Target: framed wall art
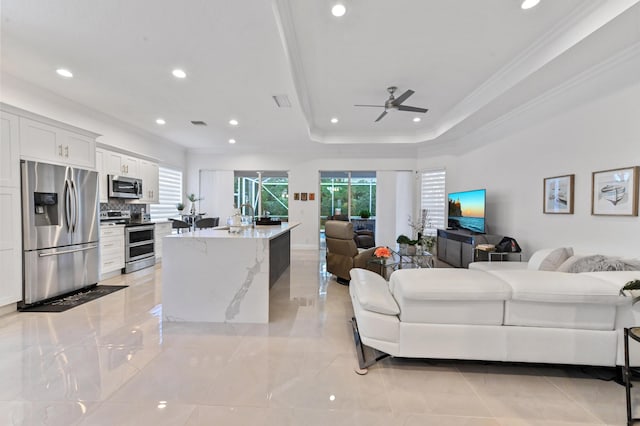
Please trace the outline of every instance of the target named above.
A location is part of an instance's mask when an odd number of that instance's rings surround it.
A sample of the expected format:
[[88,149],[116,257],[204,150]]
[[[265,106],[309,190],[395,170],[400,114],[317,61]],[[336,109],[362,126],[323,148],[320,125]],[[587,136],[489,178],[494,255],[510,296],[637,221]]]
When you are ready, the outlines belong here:
[[300,198],[300,194],[296,192],[294,194],[294,200],[299,200]]
[[611,215],[634,216],[638,216],[638,180],[639,166],[592,172],[592,215]]
[[309,199],[310,201],[314,201],[315,199],[315,193],[309,193]]
[[301,201],[307,201],[307,196],[309,195],[305,192],[302,192],[300,195]]
[[548,214],[574,214],[574,180],[575,174],[568,175],[545,178],[543,182],[544,191],[543,204],[543,213]]

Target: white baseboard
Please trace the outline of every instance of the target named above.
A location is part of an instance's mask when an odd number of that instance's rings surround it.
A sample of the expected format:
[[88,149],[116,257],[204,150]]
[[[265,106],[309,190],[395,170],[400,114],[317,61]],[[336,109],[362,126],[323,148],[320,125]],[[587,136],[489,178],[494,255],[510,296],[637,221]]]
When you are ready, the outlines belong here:
[[7,314],[12,313],[17,311],[17,305],[16,303],[13,303],[3,306],[0,307],[0,316],[6,315]]

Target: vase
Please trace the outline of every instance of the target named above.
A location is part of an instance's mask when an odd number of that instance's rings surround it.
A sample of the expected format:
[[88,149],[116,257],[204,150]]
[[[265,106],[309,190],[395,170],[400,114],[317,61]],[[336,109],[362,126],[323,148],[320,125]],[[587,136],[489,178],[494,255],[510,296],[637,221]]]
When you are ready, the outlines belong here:
[[195,215],[196,213],[196,211],[195,202],[191,202],[190,206],[190,210],[189,210],[191,215]]
[[406,253],[408,255],[415,255],[416,253],[416,245],[408,245]]

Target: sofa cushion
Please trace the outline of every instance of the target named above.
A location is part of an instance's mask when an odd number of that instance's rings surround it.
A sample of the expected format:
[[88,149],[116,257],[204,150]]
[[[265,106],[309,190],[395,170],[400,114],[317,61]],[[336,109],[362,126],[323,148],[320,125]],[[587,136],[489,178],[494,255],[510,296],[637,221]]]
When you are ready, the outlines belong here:
[[528,261],[528,269],[532,270],[547,271],[554,271],[566,260],[573,255],[573,249],[569,247],[569,248],[562,247],[560,248],[542,249],[535,252]]
[[519,326],[598,330],[613,330],[615,324],[616,306],[612,304],[539,302],[523,300],[511,300],[506,302],[504,325]]
[[469,263],[468,268],[471,270],[479,270],[483,271],[496,270],[516,270],[527,269],[528,265],[528,262],[508,261],[489,262],[487,261],[481,261],[477,262]]
[[355,268],[350,271],[351,280],[350,285],[350,289],[358,302],[364,309],[386,315],[398,315],[400,312],[398,305],[389,290],[387,282],[380,275],[368,270]]
[[502,325],[504,313],[504,300],[509,298],[511,293],[510,287],[499,279],[481,271],[458,269],[408,269],[394,272],[391,277],[391,282],[394,283],[393,294],[400,308],[400,320],[404,323],[489,325]]
[[508,284],[482,271],[459,269],[437,268],[435,269],[407,269],[395,271],[391,276],[390,283],[394,297],[399,291],[406,299],[421,300],[505,300],[511,297],[511,289]]
[[509,284],[512,289],[511,300],[557,303],[586,303],[618,305],[624,302],[624,297],[619,295],[619,290],[606,281],[584,274],[570,274],[551,271],[516,270],[491,271],[487,272],[500,278]]

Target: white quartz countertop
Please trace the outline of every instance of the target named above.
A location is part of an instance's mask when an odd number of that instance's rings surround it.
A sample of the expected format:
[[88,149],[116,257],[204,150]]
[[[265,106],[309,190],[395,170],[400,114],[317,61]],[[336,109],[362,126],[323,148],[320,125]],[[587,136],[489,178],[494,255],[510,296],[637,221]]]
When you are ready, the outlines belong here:
[[191,232],[185,232],[178,234],[172,234],[163,238],[192,239],[196,238],[207,239],[272,239],[298,226],[300,223],[293,223],[283,222],[280,226],[268,225],[257,225],[252,228],[247,228],[238,233],[231,233],[226,225],[215,228],[198,229]]

